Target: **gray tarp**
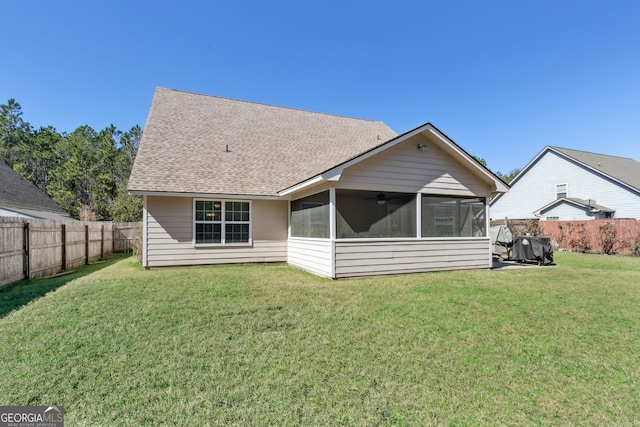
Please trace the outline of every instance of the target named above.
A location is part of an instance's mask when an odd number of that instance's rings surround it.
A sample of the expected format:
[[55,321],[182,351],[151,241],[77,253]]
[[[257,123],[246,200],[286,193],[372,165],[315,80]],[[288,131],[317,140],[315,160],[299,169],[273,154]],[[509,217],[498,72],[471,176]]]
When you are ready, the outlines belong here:
[[490,227],[490,234],[492,246],[492,254],[500,257],[508,258],[508,252],[513,240],[511,231],[505,225],[499,225]]
[[536,261],[540,264],[549,264],[553,263],[553,250],[549,238],[526,236],[521,236],[514,239],[511,249],[511,255],[510,259],[517,261]]

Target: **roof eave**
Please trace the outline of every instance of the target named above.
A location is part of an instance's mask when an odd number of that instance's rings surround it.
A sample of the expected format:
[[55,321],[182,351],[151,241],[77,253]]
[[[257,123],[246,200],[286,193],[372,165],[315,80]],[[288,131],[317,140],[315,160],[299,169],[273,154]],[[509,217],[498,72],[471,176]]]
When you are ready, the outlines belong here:
[[275,195],[249,194],[214,193],[179,192],[135,190],[129,190],[128,193],[132,195],[143,196],[179,197],[196,198],[209,198],[232,199],[270,200],[282,200],[282,197]]

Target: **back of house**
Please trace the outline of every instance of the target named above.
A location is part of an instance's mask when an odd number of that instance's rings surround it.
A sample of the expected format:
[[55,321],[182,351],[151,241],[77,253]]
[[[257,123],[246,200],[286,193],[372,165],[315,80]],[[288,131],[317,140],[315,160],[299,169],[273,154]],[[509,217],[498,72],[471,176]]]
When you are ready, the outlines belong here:
[[492,194],[509,190],[503,182],[429,122],[400,136],[379,121],[364,120],[160,88],[155,93],[129,183],[129,192],[144,196],[143,235],[143,264],[148,268],[165,266],[259,262],[285,262],[318,275],[334,278],[454,269],[491,268],[491,246],[488,234],[488,202]]

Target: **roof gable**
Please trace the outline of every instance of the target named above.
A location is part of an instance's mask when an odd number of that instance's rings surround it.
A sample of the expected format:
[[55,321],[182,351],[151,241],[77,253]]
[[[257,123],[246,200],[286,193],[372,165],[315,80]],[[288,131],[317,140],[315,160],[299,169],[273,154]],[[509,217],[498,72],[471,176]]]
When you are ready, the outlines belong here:
[[602,205],[596,204],[597,203],[588,204],[589,201],[584,200],[579,198],[568,197],[566,198],[561,198],[557,199],[546,205],[534,212],[535,214],[540,215],[554,208],[559,205],[563,204],[567,204],[581,210],[589,210],[592,212],[615,212],[615,210]]
[[[508,185],[478,161],[430,123],[425,124],[392,139],[382,143],[363,153],[361,153],[333,167],[307,179],[291,187],[282,190],[279,194],[286,195],[301,190],[322,180],[331,181],[338,180],[344,171],[348,168],[356,165],[372,157],[401,143],[419,135],[426,137],[425,141],[438,144],[439,148],[462,164],[477,177],[486,182],[492,184],[494,191],[501,192],[505,192],[509,189]],[[429,144],[420,144],[427,148]]]
[[[528,173],[541,158],[551,152],[568,161],[572,161],[577,163],[596,174],[604,176],[629,188],[636,192],[640,192],[640,162],[633,159],[594,153],[552,146],[546,146],[516,175],[510,183],[510,186],[514,186],[524,175]],[[500,199],[503,194],[500,194],[491,200],[491,206]]]
[[16,212],[23,213],[30,216],[45,217],[50,217],[37,214],[40,212],[52,213],[61,216],[69,216],[69,214],[55,203],[42,191],[30,182],[25,179],[3,162],[0,162],[0,194],[0,206]]
[[549,149],[571,158],[576,161],[594,170],[604,174],[620,182],[636,189],[640,191],[640,162],[633,159],[594,153],[557,147],[549,147]]
[[277,192],[339,164],[396,136],[395,132],[380,122],[350,118],[268,105],[158,88],[155,93],[129,183],[129,190],[135,193],[153,192],[276,196]]

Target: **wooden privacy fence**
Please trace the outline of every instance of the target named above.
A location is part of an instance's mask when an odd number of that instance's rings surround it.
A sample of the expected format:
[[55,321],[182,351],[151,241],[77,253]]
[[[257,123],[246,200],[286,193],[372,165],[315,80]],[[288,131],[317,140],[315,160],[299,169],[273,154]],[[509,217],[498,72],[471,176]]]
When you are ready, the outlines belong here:
[[141,223],[86,222],[33,219],[10,217],[0,217],[0,286],[20,280],[46,277],[67,269],[71,269],[89,263],[92,258],[103,258],[112,252],[131,252]]

